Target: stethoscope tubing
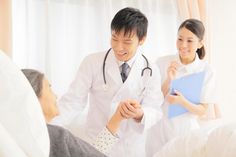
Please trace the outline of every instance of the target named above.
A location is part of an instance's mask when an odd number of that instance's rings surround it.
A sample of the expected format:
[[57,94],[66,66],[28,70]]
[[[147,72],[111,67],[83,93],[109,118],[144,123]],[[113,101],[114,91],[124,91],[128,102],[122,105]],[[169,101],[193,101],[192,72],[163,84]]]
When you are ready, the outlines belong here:
[[[106,79],[105,70],[106,62],[108,55],[112,48],[108,49],[108,50],[105,55],[103,62],[103,70],[102,68],[103,72],[103,79],[105,86],[107,84]],[[149,67],[149,63],[147,58],[142,54],[142,55],[146,62],[146,67],[142,69],[141,76],[143,76],[145,70],[149,70],[150,72],[150,78],[152,75],[152,68]]]

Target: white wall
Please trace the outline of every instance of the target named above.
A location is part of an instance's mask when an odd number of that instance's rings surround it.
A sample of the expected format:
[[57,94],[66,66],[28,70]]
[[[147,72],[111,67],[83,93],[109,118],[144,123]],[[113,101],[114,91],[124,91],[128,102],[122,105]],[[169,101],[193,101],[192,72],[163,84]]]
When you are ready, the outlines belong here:
[[232,0],[209,0],[209,6],[208,4],[209,10],[209,19],[210,21],[209,26],[211,33],[210,39],[211,41],[210,45],[211,53],[210,57],[211,61],[217,72],[218,80],[218,90],[219,104],[222,111],[223,117],[225,121],[230,122],[236,119],[236,104],[235,100],[236,96],[236,41],[236,12],[235,8],[236,4],[236,1]]
[[97,0],[21,0],[12,0],[13,46],[13,50],[12,57],[14,62],[21,68],[34,68],[44,72],[53,86],[55,92],[59,97],[66,92],[71,82],[74,78],[79,65],[84,57],[91,53],[108,50],[110,47],[110,22],[117,11],[128,6],[138,8],[146,15],[149,21],[147,40],[140,50],[149,58],[155,61],[157,57],[164,55],[176,53],[176,48],[175,44],[177,31],[177,13],[175,0],[107,0],[105,1]]

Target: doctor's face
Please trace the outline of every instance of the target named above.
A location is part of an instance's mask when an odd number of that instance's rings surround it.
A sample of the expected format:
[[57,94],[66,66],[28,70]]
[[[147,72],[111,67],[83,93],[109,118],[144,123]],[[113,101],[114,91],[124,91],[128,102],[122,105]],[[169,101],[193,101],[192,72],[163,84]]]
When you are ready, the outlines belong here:
[[111,46],[114,52],[116,58],[120,61],[127,61],[131,59],[136,53],[138,46],[142,45],[144,43],[145,39],[145,36],[143,39],[139,40],[138,35],[137,37],[136,31],[132,31],[131,33],[124,34],[124,30],[119,31],[121,32],[116,32],[113,30],[111,34]]
[[48,122],[53,119],[53,118],[59,114],[58,109],[56,105],[56,97],[51,88],[51,86],[46,78],[44,78],[42,83],[42,87],[41,94],[39,98],[39,101],[41,105],[44,115],[47,121]]
[[177,44],[177,48],[179,53],[180,59],[183,64],[188,64],[194,61],[196,54],[197,49],[202,47],[202,43],[196,35],[194,34],[189,30],[184,27],[178,31],[178,36],[176,44]]

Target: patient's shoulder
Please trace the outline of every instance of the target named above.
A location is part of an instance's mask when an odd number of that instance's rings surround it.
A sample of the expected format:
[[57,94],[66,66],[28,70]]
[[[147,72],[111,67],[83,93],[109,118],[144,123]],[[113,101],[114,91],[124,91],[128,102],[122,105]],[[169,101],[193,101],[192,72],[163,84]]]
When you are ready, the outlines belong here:
[[51,146],[52,144],[56,144],[60,141],[61,144],[62,142],[65,143],[67,142],[70,136],[73,136],[70,132],[62,127],[54,125],[47,124],[48,132],[50,140]]
[[64,156],[73,157],[78,157],[76,156],[85,157],[104,157],[106,156],[99,152],[95,149],[95,148],[86,142],[81,139],[76,137],[71,133],[67,130],[59,126],[58,126],[47,124],[50,140],[50,157]]
[[49,136],[55,136],[59,134],[60,135],[64,134],[68,134],[70,132],[65,129],[59,126],[48,124],[47,125]]

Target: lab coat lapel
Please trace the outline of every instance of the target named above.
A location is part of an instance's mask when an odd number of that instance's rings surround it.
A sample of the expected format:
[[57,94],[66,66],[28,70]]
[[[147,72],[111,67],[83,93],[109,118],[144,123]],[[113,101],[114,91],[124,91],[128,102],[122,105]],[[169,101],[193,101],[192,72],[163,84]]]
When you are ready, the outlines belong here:
[[106,71],[106,73],[110,76],[108,77],[112,77],[110,78],[115,81],[115,83],[119,84],[123,84],[120,73],[119,67],[113,51],[114,50],[111,50],[107,58],[106,67],[105,65]]
[[[115,111],[120,101],[130,98],[131,99],[137,99],[135,98],[137,91],[138,93],[137,89],[138,91],[141,87],[140,85],[142,84],[141,77],[141,73],[143,65],[141,53],[137,58],[135,62],[134,63],[133,67],[132,67],[127,79],[126,80],[121,86],[119,90],[117,92],[113,98],[112,102],[110,115],[112,115]],[[122,83],[121,77],[120,75],[120,79]]]
[[[132,68],[131,69],[131,70],[123,86],[120,90],[126,90],[128,88],[135,88],[137,86],[137,82],[139,84],[141,80],[140,81],[141,77],[141,73],[143,65],[143,62],[141,54],[138,54],[137,58],[134,63]],[[121,89],[124,88],[126,89]]]

